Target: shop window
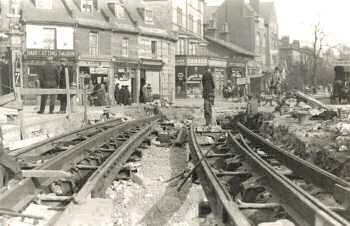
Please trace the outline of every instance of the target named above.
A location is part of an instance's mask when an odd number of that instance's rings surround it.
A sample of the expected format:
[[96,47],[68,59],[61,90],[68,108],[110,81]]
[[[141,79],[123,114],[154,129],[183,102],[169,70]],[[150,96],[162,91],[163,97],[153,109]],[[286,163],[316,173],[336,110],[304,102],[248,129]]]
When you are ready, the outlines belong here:
[[122,56],[124,57],[128,57],[128,45],[129,39],[127,38],[123,38],[122,41]]
[[92,56],[97,56],[98,54],[98,33],[96,32],[90,32],[89,35],[89,54]]
[[93,12],[94,2],[93,0],[82,0],[81,3],[81,11],[84,12],[90,13]]
[[35,4],[36,8],[43,9],[52,9],[52,0],[35,0]]
[[44,28],[43,31],[44,29],[43,36],[44,34],[43,44],[43,48],[46,49],[56,49],[56,29],[54,28]]
[[157,58],[157,42],[156,41],[152,41],[151,44],[151,48],[152,58]]

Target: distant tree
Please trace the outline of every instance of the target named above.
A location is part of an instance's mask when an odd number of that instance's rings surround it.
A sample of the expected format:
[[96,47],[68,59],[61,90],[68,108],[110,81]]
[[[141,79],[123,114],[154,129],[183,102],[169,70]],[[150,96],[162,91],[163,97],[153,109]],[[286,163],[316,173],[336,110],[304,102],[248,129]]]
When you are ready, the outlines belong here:
[[312,52],[312,57],[313,59],[312,66],[311,81],[313,85],[316,85],[317,83],[317,74],[318,68],[321,63],[320,60],[322,51],[323,51],[325,44],[325,39],[327,36],[323,29],[323,28],[320,21],[320,19],[316,24],[312,25],[313,29],[313,33]]

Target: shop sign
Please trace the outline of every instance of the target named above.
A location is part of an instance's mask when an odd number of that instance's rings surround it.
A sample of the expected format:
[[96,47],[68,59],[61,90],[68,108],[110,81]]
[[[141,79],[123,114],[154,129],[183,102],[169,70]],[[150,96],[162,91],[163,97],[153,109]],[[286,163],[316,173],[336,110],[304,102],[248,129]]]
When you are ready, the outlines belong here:
[[53,56],[51,57],[69,58],[74,58],[75,56],[75,51],[73,50],[65,50],[47,49],[27,49],[25,52],[25,56],[30,57],[46,57]]
[[241,68],[245,67],[245,64],[243,63],[238,63],[230,62],[229,65],[231,67],[237,67]]
[[185,59],[183,58],[179,59],[176,59],[176,65],[180,65],[184,66],[185,64]]
[[245,77],[243,78],[237,78],[237,85],[241,85],[250,84],[250,78],[249,77]]
[[226,67],[227,65],[226,61],[217,60],[209,59],[209,66],[216,67]]
[[102,67],[90,67],[90,74],[108,74],[108,68]]
[[187,61],[187,65],[190,66],[207,66],[208,64],[207,58],[188,58]]

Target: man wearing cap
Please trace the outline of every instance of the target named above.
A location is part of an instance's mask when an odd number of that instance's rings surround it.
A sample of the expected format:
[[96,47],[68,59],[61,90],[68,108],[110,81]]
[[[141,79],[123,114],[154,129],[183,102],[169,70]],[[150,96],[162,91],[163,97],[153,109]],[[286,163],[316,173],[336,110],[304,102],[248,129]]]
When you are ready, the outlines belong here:
[[212,123],[212,106],[214,105],[215,93],[215,85],[213,77],[209,67],[208,67],[202,78],[203,94],[202,96],[204,100],[204,117],[206,122],[206,126],[210,126]]
[[[58,82],[57,71],[55,66],[53,63],[53,57],[51,56],[49,57],[48,57],[46,62],[41,71],[40,76],[39,74],[40,87],[43,88],[57,88],[58,86]],[[45,110],[48,95],[44,93],[41,97],[40,109],[38,112],[39,114],[43,114]],[[49,110],[50,114],[52,114],[54,110],[56,98],[56,95],[52,94],[50,94],[50,106]]]

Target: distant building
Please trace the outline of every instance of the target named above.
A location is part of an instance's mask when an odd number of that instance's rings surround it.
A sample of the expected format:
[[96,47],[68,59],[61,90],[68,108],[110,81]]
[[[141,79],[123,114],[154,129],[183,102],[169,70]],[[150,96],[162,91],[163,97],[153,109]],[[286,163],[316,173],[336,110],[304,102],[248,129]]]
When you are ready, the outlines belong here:
[[207,51],[206,47],[207,43],[204,38],[203,33],[204,10],[205,0],[144,0],[144,2],[148,7],[152,8],[157,17],[167,27],[169,31],[175,33],[178,39],[176,47],[175,77],[176,89],[176,97],[181,98],[188,96],[196,96],[199,91],[194,86],[198,87],[200,79],[194,77],[202,75],[204,67],[209,66],[209,61],[204,59],[207,55]]
[[[247,65],[247,74],[251,79],[251,86],[264,88],[267,81],[271,76],[263,76],[266,75],[273,75],[275,69],[278,65],[278,23],[274,4],[270,2],[261,2],[258,0],[251,0],[247,4],[245,0],[226,0],[219,6],[206,8],[206,18],[205,22],[206,26],[206,34],[213,37],[232,43],[255,54],[256,58]],[[252,88],[251,88],[251,90],[257,90]]]
[[280,68],[286,72],[287,79],[288,85],[289,83],[290,88],[303,88],[303,84],[305,84],[307,78],[311,72],[312,68],[312,59],[313,61],[312,54],[313,56],[312,49],[305,47],[301,47],[299,40],[294,40],[291,42],[289,36],[285,36],[280,40],[279,49],[279,56]]

